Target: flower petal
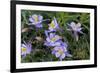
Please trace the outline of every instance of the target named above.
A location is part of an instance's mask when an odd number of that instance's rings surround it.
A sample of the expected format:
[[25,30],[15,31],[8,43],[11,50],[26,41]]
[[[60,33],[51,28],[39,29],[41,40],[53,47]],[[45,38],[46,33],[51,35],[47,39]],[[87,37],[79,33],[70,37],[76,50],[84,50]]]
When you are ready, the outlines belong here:
[[78,28],[81,27],[81,23],[77,23],[76,25]]
[[54,46],[60,46],[60,44],[62,43],[58,42],[53,43],[56,45]]
[[34,22],[34,20],[31,16],[29,19],[30,22]]
[[43,16],[39,15],[38,16],[38,20],[41,21],[43,20]]
[[50,33],[50,38],[52,38],[56,35],[54,33]]
[[60,57],[60,53],[56,52],[55,55],[56,57]]
[[60,58],[64,59],[66,55],[65,54],[64,52],[60,57]]
[[79,33],[82,29],[83,28],[77,28],[77,30]]
[[50,42],[51,41],[49,37],[47,37],[46,40],[48,42]]
[[74,28],[76,24],[74,23],[76,22],[71,22],[70,25],[73,29]]
[[53,49],[52,54],[55,54],[57,52],[54,50]]
[[44,26],[41,25],[43,24],[36,24],[35,26],[39,28]]

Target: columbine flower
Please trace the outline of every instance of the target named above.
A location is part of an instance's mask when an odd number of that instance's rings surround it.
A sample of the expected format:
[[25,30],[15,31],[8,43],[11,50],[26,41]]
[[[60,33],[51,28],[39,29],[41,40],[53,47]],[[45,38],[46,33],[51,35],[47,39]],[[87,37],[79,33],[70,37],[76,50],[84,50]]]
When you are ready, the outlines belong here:
[[35,27],[40,28],[44,26],[42,26],[43,16],[34,14],[31,16],[30,15],[29,21],[32,22],[28,25],[35,25]]
[[51,34],[47,37],[44,45],[49,46],[56,46],[60,44],[60,40],[62,39],[59,35],[55,35],[55,33],[49,33]]
[[78,33],[84,34],[83,33],[81,30],[82,30],[81,25],[80,23],[75,24],[77,23],[73,22],[70,22],[72,23],[68,24],[69,28],[68,30],[73,32],[77,42],[78,40]]
[[32,49],[32,45],[30,43],[26,44],[28,43],[23,43],[21,46],[21,55],[25,57],[27,55],[25,54],[30,54],[30,53]]
[[53,56],[54,55],[62,61],[62,59],[63,59],[67,56],[68,57],[72,57],[68,52],[67,48],[67,44],[65,42],[61,42],[61,45],[59,46],[54,47],[52,51]]
[[53,54],[58,58],[61,60],[65,58],[66,57],[66,53],[67,51],[65,47],[61,46],[57,46],[53,48],[52,53]]
[[55,17],[54,19],[49,25],[49,30],[52,31],[57,31],[55,30],[59,29],[59,23],[58,25],[57,21]]

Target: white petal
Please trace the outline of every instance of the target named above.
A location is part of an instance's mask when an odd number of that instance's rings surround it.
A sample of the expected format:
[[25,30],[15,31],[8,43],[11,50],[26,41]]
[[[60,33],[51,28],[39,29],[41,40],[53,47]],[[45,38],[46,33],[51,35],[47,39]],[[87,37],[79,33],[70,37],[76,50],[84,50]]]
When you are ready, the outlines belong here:
[[66,55],[65,54],[65,53],[61,55],[61,58],[64,59]]
[[49,43],[51,41],[50,38],[46,38],[46,39]]
[[66,47],[63,47],[63,51],[66,52],[67,52],[67,51]]
[[60,53],[56,52],[55,55],[57,57],[61,56],[60,55]]
[[60,47],[54,47],[54,49],[56,52],[59,48]]
[[77,27],[81,27],[81,24],[79,23],[77,23]]
[[56,35],[54,33],[50,33],[50,38],[52,38]]
[[75,22],[71,22],[70,26],[73,27],[77,26],[76,25]]
[[26,45],[24,44],[22,44],[22,47],[26,47]]
[[35,14],[31,16],[34,18],[38,16]]

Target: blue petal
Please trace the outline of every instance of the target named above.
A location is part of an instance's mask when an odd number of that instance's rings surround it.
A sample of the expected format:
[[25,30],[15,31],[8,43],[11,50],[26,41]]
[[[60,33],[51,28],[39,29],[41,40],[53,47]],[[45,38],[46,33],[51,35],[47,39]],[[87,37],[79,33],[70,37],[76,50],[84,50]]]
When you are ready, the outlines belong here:
[[36,24],[35,26],[38,28],[42,28],[43,27],[42,24]]
[[38,16],[38,20],[41,21],[43,20],[43,16],[39,15]]
[[30,16],[29,20],[32,24],[34,21],[35,20],[31,17]]

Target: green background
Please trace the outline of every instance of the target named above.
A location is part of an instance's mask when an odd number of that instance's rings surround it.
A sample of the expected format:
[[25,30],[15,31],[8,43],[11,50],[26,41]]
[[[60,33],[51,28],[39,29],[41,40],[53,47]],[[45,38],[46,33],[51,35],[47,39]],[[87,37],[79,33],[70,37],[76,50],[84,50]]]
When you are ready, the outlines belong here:
[[[34,15],[32,14],[42,15],[44,20],[47,19],[49,19],[49,21],[43,22],[43,27],[42,29],[38,29],[38,32],[37,30],[34,26],[33,29],[33,30],[25,32],[21,34],[21,40],[23,44],[23,40],[27,42],[31,39],[32,45],[32,52],[24,58],[22,57],[21,56],[21,61],[22,63],[31,62],[38,62],[55,61],[59,61],[59,59],[55,57],[55,56],[51,54],[51,51],[52,47],[47,47],[43,45],[46,37],[44,33],[44,31],[48,29],[48,24],[52,21],[54,17],[57,19],[57,23],[58,22],[60,27],[63,31],[64,32],[60,31],[57,31],[56,33],[61,36],[62,36],[64,41],[67,43],[68,43],[68,48],[67,48],[70,53],[73,56],[69,58],[70,57],[64,57],[66,58],[62,60],[83,60],[90,59],[90,14],[88,13],[83,13],[67,12],[58,12],[42,11],[26,10],[21,10],[21,24],[22,28],[29,28],[28,24],[29,22],[29,16]],[[74,39],[71,32],[67,31],[68,23],[72,22],[72,21],[76,22],[80,22],[82,25],[82,29],[83,27],[82,32],[85,34],[79,34],[79,39],[78,41],[74,41],[76,40]],[[37,36],[39,36],[43,38],[43,41],[34,40],[34,38]]]

